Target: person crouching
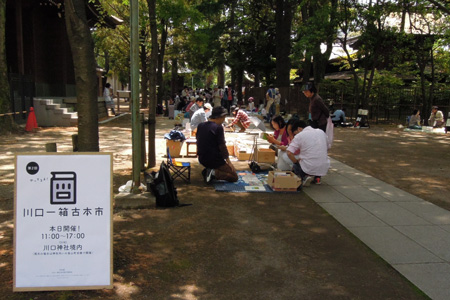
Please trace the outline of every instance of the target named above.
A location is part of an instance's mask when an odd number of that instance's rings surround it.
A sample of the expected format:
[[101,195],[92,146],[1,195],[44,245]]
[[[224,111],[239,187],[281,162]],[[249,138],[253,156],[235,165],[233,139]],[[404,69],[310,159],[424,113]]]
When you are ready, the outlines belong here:
[[[305,121],[297,120],[292,125],[292,131],[295,136],[287,148],[287,154],[291,161],[294,163],[293,168],[294,173],[302,179],[302,186],[308,186],[312,177],[310,176],[314,176],[313,182],[317,184],[321,184],[321,176],[326,175],[330,165],[330,161],[328,157],[328,144],[327,135],[320,129],[315,129],[310,126],[307,126]],[[298,156],[294,155],[299,152]]]
[[247,114],[244,110],[239,109],[239,107],[233,106],[230,108],[235,119],[225,127],[232,128],[236,125],[240,128],[240,132],[245,132],[245,130],[249,127],[251,122]]

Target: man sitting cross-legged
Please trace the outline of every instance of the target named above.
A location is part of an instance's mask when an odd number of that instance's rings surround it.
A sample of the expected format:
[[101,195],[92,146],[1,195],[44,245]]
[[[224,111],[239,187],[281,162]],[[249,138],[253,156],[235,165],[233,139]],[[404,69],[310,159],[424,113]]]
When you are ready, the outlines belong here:
[[235,182],[239,179],[236,171],[229,158],[229,154],[226,145],[223,126],[222,125],[227,114],[227,110],[220,106],[218,107],[214,107],[208,121],[198,125],[196,137],[197,139],[197,148],[198,160],[205,168],[202,172],[202,174],[206,183],[210,183],[212,179],[223,180],[231,182]]

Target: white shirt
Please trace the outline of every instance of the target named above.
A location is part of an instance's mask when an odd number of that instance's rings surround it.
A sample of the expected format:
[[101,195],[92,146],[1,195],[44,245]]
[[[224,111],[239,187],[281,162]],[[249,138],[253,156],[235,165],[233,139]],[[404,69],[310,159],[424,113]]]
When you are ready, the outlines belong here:
[[203,108],[200,108],[194,113],[191,119],[191,130],[193,130],[197,129],[198,125],[203,122],[205,122],[207,121],[207,117],[205,112]]
[[218,89],[213,92],[213,96],[214,98],[218,98],[220,99],[222,98],[222,94],[221,90]]
[[300,165],[302,169],[306,174],[316,176],[322,176],[326,175],[330,165],[330,163],[327,152],[328,146],[328,139],[326,134],[320,129],[315,129],[309,126],[308,126],[296,135],[289,145],[287,151],[294,153],[299,150]]
[[110,89],[105,87],[104,89],[104,93],[103,94],[105,102],[111,102],[112,100],[110,94]]

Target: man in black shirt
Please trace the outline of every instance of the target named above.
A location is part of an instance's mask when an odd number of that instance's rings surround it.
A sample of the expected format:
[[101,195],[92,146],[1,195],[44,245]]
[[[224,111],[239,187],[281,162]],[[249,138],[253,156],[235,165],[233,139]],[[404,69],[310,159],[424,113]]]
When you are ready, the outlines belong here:
[[310,100],[309,111],[311,115],[311,122],[310,126],[314,128],[318,128],[326,132],[327,122],[329,115],[329,111],[321,97],[317,94],[317,89],[313,83],[309,82],[303,87],[303,94]]
[[229,158],[229,154],[226,145],[224,134],[223,123],[227,114],[227,110],[220,106],[218,107],[214,107],[208,121],[198,125],[196,137],[197,139],[197,152],[199,161],[205,168],[202,172],[204,179],[207,183],[210,183],[212,179],[224,180],[231,182],[235,182],[239,179],[236,171]]

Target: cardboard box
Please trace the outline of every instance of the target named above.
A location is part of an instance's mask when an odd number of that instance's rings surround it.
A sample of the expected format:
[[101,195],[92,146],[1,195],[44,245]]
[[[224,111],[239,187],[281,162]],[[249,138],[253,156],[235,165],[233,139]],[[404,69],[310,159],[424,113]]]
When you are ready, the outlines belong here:
[[228,144],[226,145],[229,155],[229,156],[233,156],[235,155],[234,150],[234,145],[232,144]]
[[252,154],[246,151],[249,151],[245,148],[240,148],[239,144],[237,142],[234,146],[234,154],[237,158],[239,160],[249,160],[251,155]]
[[258,149],[257,154],[257,162],[264,163],[275,163],[275,151],[271,149]]
[[237,152],[236,158],[237,156],[238,160],[242,161],[249,160],[251,155],[251,153],[243,152],[239,152],[238,154]]
[[173,158],[178,158],[182,156],[180,155],[183,142],[182,141],[166,140],[166,147],[170,148],[169,149],[170,156]]
[[301,183],[301,179],[296,175],[292,172],[288,171],[269,171],[267,183],[274,191],[297,191],[297,189],[300,185]]

